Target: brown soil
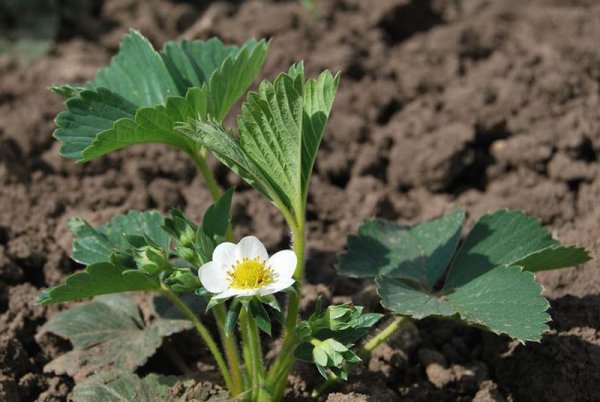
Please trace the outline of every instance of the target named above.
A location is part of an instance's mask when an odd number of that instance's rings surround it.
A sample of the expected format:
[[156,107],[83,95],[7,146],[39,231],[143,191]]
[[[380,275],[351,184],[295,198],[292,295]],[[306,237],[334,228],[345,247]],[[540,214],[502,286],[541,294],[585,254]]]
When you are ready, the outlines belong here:
[[[54,115],[62,109],[61,99],[45,90],[50,83],[88,80],[114,53],[121,36],[131,26],[137,27],[158,45],[170,38],[219,36],[225,41],[238,43],[250,37],[273,37],[264,77],[270,77],[302,58],[310,75],[326,68],[343,71],[343,77],[310,192],[308,268],[305,307],[310,306],[317,291],[334,301],[351,300],[378,309],[371,285],[334,276],[335,256],[362,219],[376,215],[408,223],[430,218],[459,205],[467,207],[471,221],[485,211],[502,207],[519,208],[536,215],[563,241],[583,244],[598,254],[600,238],[600,162],[600,5],[591,0],[534,0],[530,1],[440,0],[342,0],[318,1],[320,18],[314,20],[298,1],[217,3],[201,8],[184,1],[108,0],[86,26],[61,37],[51,54],[20,70],[2,59],[0,75],[0,401],[64,401],[73,385],[71,379],[42,372],[44,364],[70,346],[51,336],[34,337],[39,326],[61,307],[41,308],[32,304],[39,289],[56,284],[79,267],[68,259],[70,236],[65,229],[66,218],[77,214],[99,224],[130,208],[167,210],[177,206],[198,219],[211,200],[192,164],[183,154],[160,146],[138,146],[81,166],[58,156],[58,144],[51,137]],[[538,275],[551,302],[552,326],[541,342],[523,345],[476,330],[437,320],[424,320],[378,350],[368,362],[324,399],[331,401],[600,401],[600,274],[595,260],[585,266]],[[273,248],[286,245],[290,238],[277,211],[216,163],[220,184],[240,185],[234,208],[237,235],[253,232]],[[291,377],[288,400],[304,400],[321,380],[311,367],[298,365]],[[142,369],[174,373],[176,368],[160,353]],[[189,335],[179,335],[173,344],[183,351],[194,349]],[[191,364],[203,359],[198,353],[186,357]]]

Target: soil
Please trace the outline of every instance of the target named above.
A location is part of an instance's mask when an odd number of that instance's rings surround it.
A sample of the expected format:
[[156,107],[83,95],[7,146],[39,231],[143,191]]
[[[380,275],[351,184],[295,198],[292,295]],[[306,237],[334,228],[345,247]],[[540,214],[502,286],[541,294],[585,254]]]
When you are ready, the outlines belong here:
[[[167,210],[177,206],[198,219],[210,202],[210,196],[185,154],[160,146],[133,147],[84,165],[60,158],[56,141],[52,139],[53,117],[64,108],[60,99],[45,89],[52,83],[85,81],[114,54],[121,36],[131,27],[137,27],[157,45],[177,37],[205,38],[215,35],[237,44],[251,37],[273,38],[263,76],[269,78],[302,58],[310,75],[327,68],[342,71],[342,81],[320,153],[310,191],[307,282],[303,307],[309,309],[318,292],[334,302],[352,300],[377,311],[377,302],[370,284],[334,276],[335,257],[362,219],[376,215],[408,224],[433,217],[460,205],[468,208],[470,223],[483,212],[503,207],[522,209],[539,217],[561,241],[583,244],[597,254],[600,249],[600,162],[600,5],[591,0],[496,0],[329,0],[317,1],[319,18],[315,18],[297,1],[216,2],[201,6],[191,1],[105,0],[85,25],[62,33],[52,52],[22,69],[0,58],[0,401],[65,401],[74,383],[70,378],[42,372],[44,364],[69,348],[68,342],[49,336],[35,336],[38,328],[63,306],[41,308],[32,304],[39,289],[60,283],[66,275],[80,268],[68,258],[71,238],[65,227],[66,218],[79,214],[96,225],[131,208]],[[583,266],[538,275],[551,304],[552,328],[539,343],[523,344],[441,320],[423,320],[378,349],[368,362],[322,399],[329,401],[600,401],[600,274],[596,260]],[[253,232],[272,248],[286,246],[290,236],[276,210],[213,160],[221,185],[239,185],[233,212],[237,236]],[[321,380],[313,368],[299,364],[291,375],[286,400],[304,401]],[[178,372],[161,351],[141,371]],[[193,350],[193,333],[175,337],[171,345],[183,351]],[[190,364],[204,364],[202,352],[185,356]]]

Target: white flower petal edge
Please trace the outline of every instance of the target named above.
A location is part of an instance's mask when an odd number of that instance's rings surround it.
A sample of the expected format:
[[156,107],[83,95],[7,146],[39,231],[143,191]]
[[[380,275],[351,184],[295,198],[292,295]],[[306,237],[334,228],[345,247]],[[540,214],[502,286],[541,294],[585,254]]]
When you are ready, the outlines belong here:
[[205,264],[200,268],[198,272],[199,278],[201,282],[205,289],[212,293],[220,293],[226,291],[229,287],[226,276],[223,275],[224,268],[223,265],[216,261],[212,261]]
[[253,236],[246,236],[237,244],[225,242],[216,247],[213,253],[213,260],[203,265],[198,272],[200,280],[205,289],[214,294],[213,298],[220,299],[242,296],[269,295],[283,290],[294,284],[293,276],[297,265],[297,258],[293,250],[283,250],[276,253],[269,259],[266,249],[260,240]]
[[295,253],[291,250],[283,250],[278,252],[271,256],[267,262],[267,267],[272,269],[277,276],[281,278],[292,278],[294,274],[297,264],[297,258]]
[[239,243],[237,244],[236,257],[238,259],[246,258],[251,259],[258,257],[263,261],[266,261],[268,258],[268,254],[266,248],[260,240],[254,236],[248,236],[241,239]]
[[223,242],[214,249],[212,257],[212,261],[223,265],[228,267],[235,263],[236,259],[236,255],[237,245],[233,243],[227,242]]

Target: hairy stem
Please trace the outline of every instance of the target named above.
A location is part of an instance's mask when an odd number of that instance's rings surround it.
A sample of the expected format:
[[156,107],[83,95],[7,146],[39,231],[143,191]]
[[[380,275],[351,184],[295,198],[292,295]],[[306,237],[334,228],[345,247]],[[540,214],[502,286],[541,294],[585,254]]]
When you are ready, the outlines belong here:
[[197,152],[190,152],[188,153],[195,163],[202,175],[209,190],[214,201],[217,201],[221,196],[221,191],[210,169],[207,164],[204,156]]
[[295,333],[296,326],[298,318],[300,294],[303,276],[304,260],[304,243],[305,239],[304,226],[304,219],[298,219],[298,225],[291,224],[293,239],[293,248],[297,257],[297,267],[294,276],[298,283],[297,292],[290,295],[284,333],[284,338],[281,351],[270,369],[267,380],[273,391],[274,400],[281,399],[287,379],[287,374],[294,360],[294,350],[298,343],[298,339]]
[[391,337],[395,333],[411,321],[409,317],[395,316],[392,322],[391,322],[381,330],[362,347],[358,353],[358,355],[362,360],[369,356],[372,352],[376,348]]
[[190,319],[212,354],[223,377],[227,387],[229,390],[233,390],[233,385],[227,365],[216,342],[206,327],[201,322],[191,309],[165,285],[162,285],[161,292],[170,300]]
[[214,314],[218,329],[223,345],[230,370],[233,388],[231,391],[232,396],[238,396],[243,390],[243,385],[239,355],[239,352],[236,339],[234,333],[227,335],[224,326],[227,311],[225,306],[221,304],[214,307]]
[[[237,340],[234,334],[226,335],[224,329],[225,318],[227,314],[227,308],[223,305],[217,305],[214,310],[214,314],[222,341],[228,363],[233,386],[231,390],[232,396],[236,396],[243,391],[243,387],[239,353],[237,344]],[[198,152],[190,152],[189,155],[194,161],[202,175],[214,201],[218,201],[222,195],[222,193],[216,181],[212,172],[206,162],[204,148]],[[232,241],[234,236],[230,225],[226,233],[226,239]]]

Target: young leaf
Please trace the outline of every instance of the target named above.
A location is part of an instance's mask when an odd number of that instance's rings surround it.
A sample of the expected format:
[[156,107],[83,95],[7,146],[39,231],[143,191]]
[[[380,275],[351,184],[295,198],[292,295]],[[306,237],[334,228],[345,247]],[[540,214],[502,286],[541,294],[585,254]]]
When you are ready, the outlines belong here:
[[252,186],[280,207],[289,217],[294,209],[301,208],[305,201],[308,183],[315,157],[332,104],[334,95],[339,82],[339,76],[326,72],[314,80],[305,81],[302,64],[290,68],[289,72],[279,75],[274,82],[263,81],[256,93],[250,93],[237,120],[239,141],[235,139],[232,133],[225,130],[216,122],[195,121],[183,131],[193,139],[209,148],[222,162],[242,177]]
[[535,281],[531,272],[568,266],[589,260],[587,251],[578,247],[561,246],[537,220],[517,211],[502,210],[484,216],[476,223],[454,256],[463,218],[462,211],[450,213],[439,219],[410,227],[402,227],[387,223],[374,224],[369,221],[361,227],[358,237],[349,237],[349,251],[340,258],[340,272],[356,276],[379,275],[377,282],[379,294],[385,307],[398,314],[421,318],[428,316],[457,317],[469,324],[487,329],[496,333],[503,333],[520,340],[539,340],[546,329],[548,303],[541,295],[541,288]]
[[232,187],[223,193],[220,199],[217,201],[207,209],[203,217],[202,226],[203,231],[212,239],[222,238],[224,237],[231,220],[231,206],[233,194],[235,189]]
[[81,378],[97,371],[109,369],[121,369],[127,371],[133,371],[155,353],[165,337],[192,327],[191,321],[183,320],[156,319],[149,325],[143,325],[140,314],[131,300],[124,295],[111,295],[97,298],[92,302],[71,308],[56,315],[43,326],[41,330],[54,333],[71,341],[74,349],[48,363],[43,369],[47,372],[63,373]]
[[36,303],[43,305],[52,304],[62,302],[78,300],[94,296],[115,293],[133,291],[156,290],[160,289],[160,284],[158,279],[144,272],[116,266],[107,262],[99,262],[88,266],[84,271],[73,274],[66,278],[65,284],[60,285],[46,289],[39,294]]
[[359,227],[358,236],[348,236],[348,251],[340,256],[339,271],[345,276],[369,278],[381,275],[408,279],[430,288],[434,286],[446,269],[455,251],[459,241],[464,220],[464,210],[458,209],[441,217],[422,224],[409,227],[378,220],[374,221],[367,220]]
[[100,70],[93,81],[81,86],[70,85],[53,87],[54,91],[64,96],[70,96],[66,103],[67,111],[56,117],[57,129],[54,136],[62,142],[61,154],[70,158],[86,161],[94,159],[109,152],[139,143],[161,143],[171,145],[188,152],[196,152],[198,146],[174,128],[180,124],[199,115],[205,118],[209,115],[220,120],[224,118],[237,99],[246,91],[263,64],[268,46],[265,41],[248,41],[241,49],[233,46],[225,47],[219,40],[168,42],[160,53],[154,50],[148,40],[132,29],[123,39],[119,52],[111,61],[110,65]]
[[164,223],[164,218],[159,212],[153,211],[143,212],[132,210],[125,215],[117,215],[107,224],[94,228],[81,218],[70,218],[67,226],[74,236],[72,258],[76,261],[83,264],[90,264],[109,261],[112,253],[129,251],[133,247],[128,240],[131,236],[137,236],[148,240],[164,250],[169,250],[170,239],[168,234],[162,227]]

